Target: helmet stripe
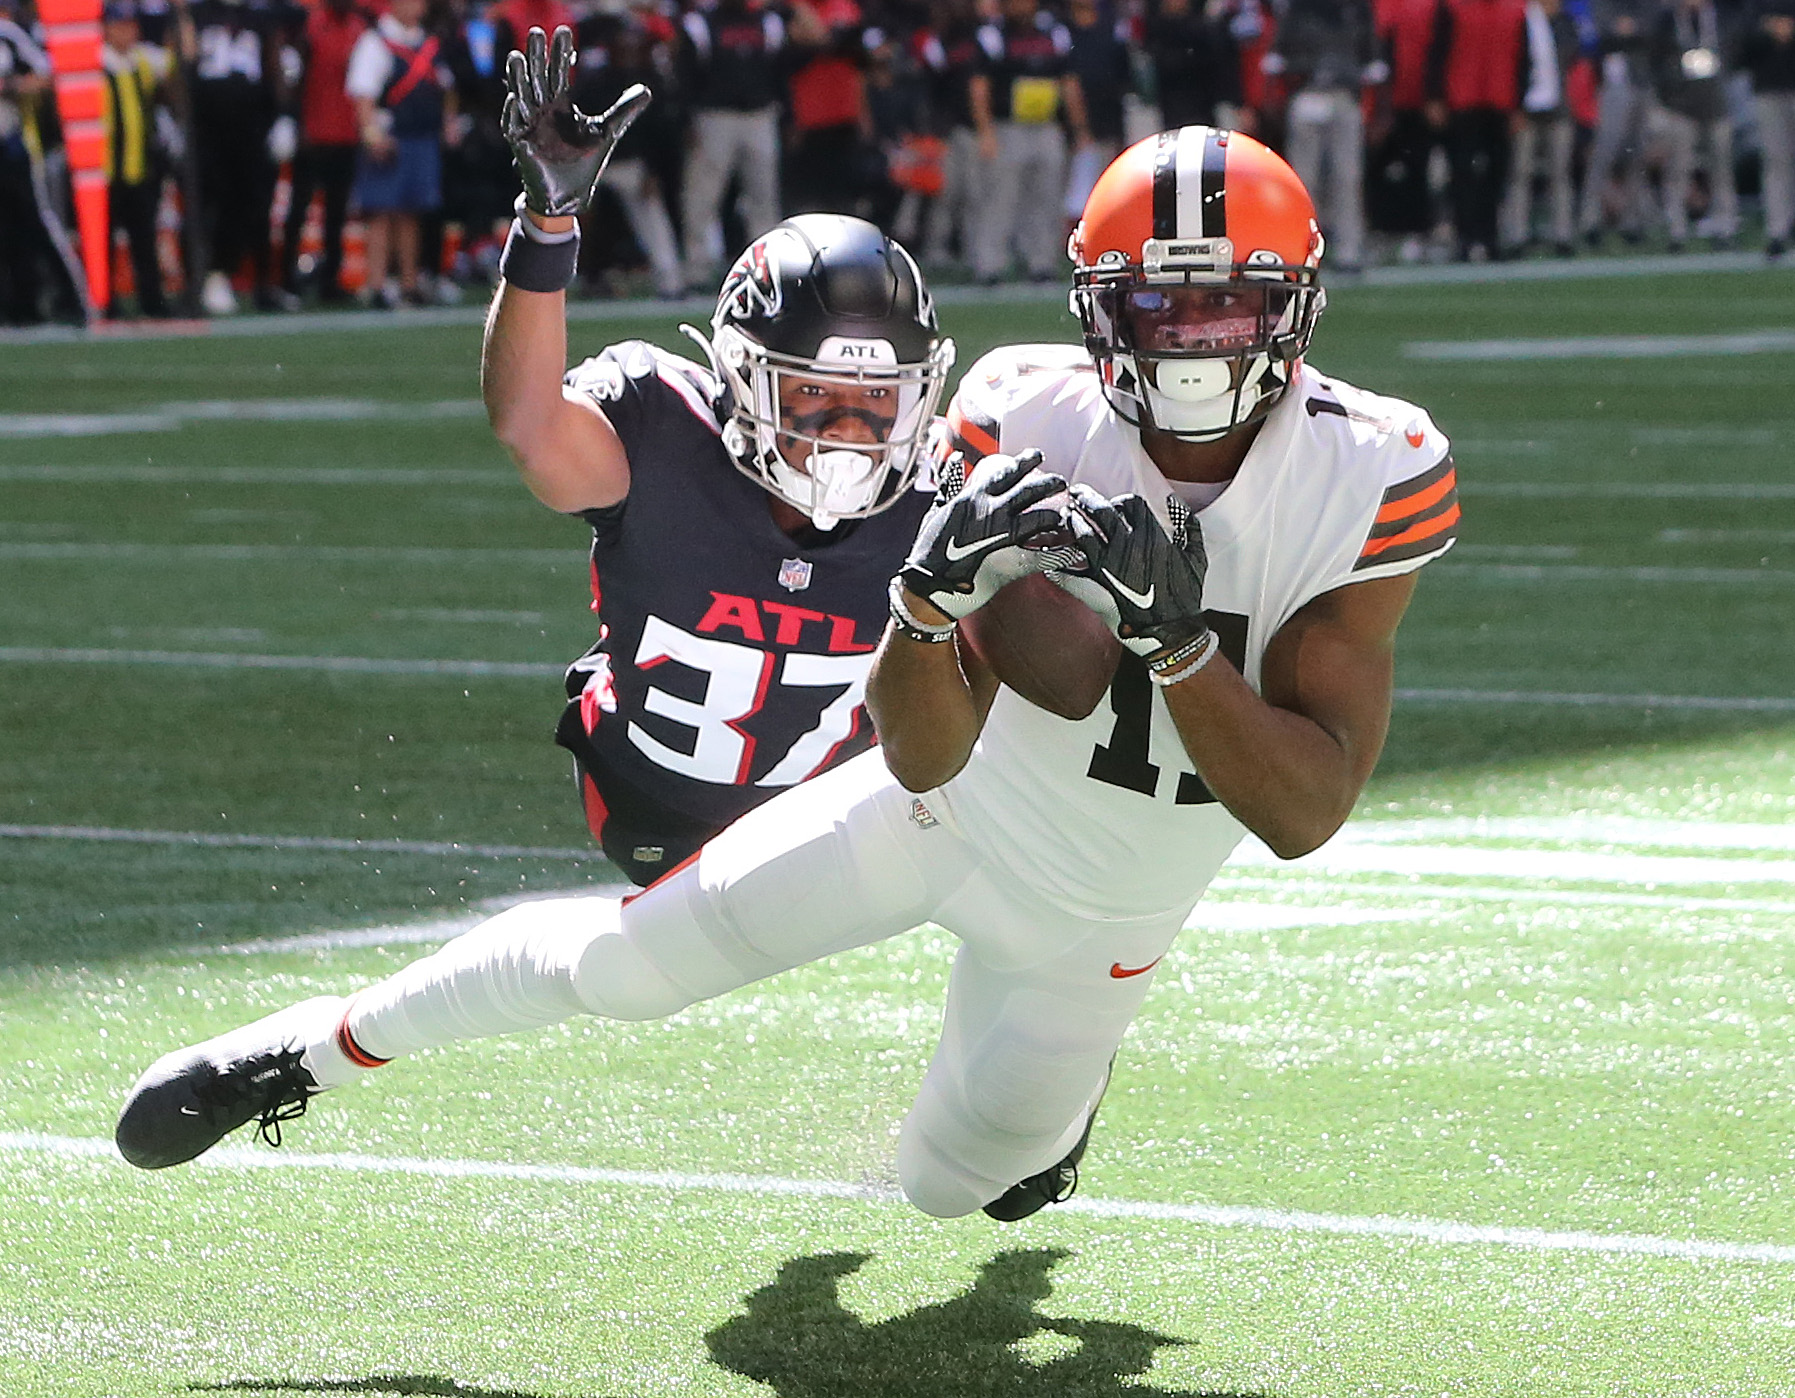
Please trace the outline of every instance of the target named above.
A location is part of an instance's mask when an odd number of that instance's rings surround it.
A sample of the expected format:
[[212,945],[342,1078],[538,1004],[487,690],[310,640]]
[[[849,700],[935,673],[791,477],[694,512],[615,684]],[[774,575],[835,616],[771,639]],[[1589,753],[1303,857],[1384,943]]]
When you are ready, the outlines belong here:
[[1202,238],[1214,235],[1207,226],[1202,201],[1202,164],[1208,128],[1186,126],[1176,133],[1177,226],[1169,236],[1180,238]]
[[1152,237],[1167,241],[1179,237],[1177,185],[1177,157],[1181,131],[1159,133],[1152,174]]
[[1225,175],[1227,132],[1209,129],[1204,138],[1200,179],[1201,230],[1204,237],[1227,237],[1226,190]]

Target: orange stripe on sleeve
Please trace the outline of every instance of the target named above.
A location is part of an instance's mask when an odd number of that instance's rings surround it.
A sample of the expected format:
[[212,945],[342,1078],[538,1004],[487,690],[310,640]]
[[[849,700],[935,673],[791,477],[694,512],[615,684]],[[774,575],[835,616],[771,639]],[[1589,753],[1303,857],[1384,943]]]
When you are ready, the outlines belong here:
[[999,440],[984,428],[968,420],[955,405],[950,407],[947,418],[951,430],[968,444],[982,453],[995,453],[999,451]]
[[1360,554],[1361,560],[1373,558],[1394,547],[1423,540],[1451,529],[1459,521],[1461,512],[1455,502],[1448,510],[1435,518],[1427,520],[1403,532],[1384,538],[1369,540]]
[[1380,524],[1391,522],[1414,515],[1436,503],[1456,488],[1456,470],[1449,470],[1444,477],[1430,486],[1414,494],[1385,503],[1376,515],[1376,522]]

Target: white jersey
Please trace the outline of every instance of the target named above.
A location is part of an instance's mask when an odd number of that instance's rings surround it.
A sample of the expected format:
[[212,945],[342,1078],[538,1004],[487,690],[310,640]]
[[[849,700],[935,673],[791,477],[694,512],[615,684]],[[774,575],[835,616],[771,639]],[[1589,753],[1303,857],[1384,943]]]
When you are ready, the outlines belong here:
[[[927,798],[927,804],[991,857],[1062,906],[1093,919],[1127,918],[1193,905],[1246,830],[1197,778],[1162,697],[1138,660],[1125,651],[1108,699],[1082,722],[1057,718],[1002,687],[964,771]],[[1454,540],[1459,510],[1447,441],[1424,412],[1406,402],[1365,392],[1304,365],[1268,416],[1234,480],[1196,513],[1209,558],[1204,609],[1226,655],[1258,691],[1263,657],[1271,638],[1306,602],[1343,585],[1408,572],[1443,554]],[[1046,470],[1089,485],[1107,497],[1139,493],[1167,525],[1170,485],[1141,447],[1138,432],[1110,409],[1088,357],[1077,347],[1041,345],[999,349],[979,361],[964,378],[949,409],[948,423],[971,461],[988,452],[1041,449]]]

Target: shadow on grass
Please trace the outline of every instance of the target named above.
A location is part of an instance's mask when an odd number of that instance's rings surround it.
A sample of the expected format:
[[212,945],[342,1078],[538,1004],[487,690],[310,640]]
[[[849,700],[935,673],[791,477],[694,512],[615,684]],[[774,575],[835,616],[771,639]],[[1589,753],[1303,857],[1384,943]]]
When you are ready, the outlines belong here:
[[187,1385],[188,1391],[198,1393],[245,1393],[365,1395],[369,1398],[389,1398],[392,1394],[406,1398],[544,1398],[540,1395],[512,1389],[492,1389],[460,1384],[451,1379],[433,1375],[369,1375],[329,1379],[245,1379],[222,1383]]
[[[836,1398],[846,1394],[898,1398],[1141,1398],[1166,1391],[1130,1381],[1147,1372],[1159,1348],[1189,1343],[1130,1324],[1041,1315],[1035,1307],[1051,1294],[1050,1270],[1068,1254],[1059,1248],[1002,1252],[983,1265],[971,1288],[960,1296],[869,1325],[842,1307],[837,1286],[868,1260],[868,1254],[838,1253],[797,1257],[783,1264],[775,1281],[746,1297],[744,1312],[705,1335],[713,1363],[770,1386],[779,1398]],[[1048,1332],[1063,1339],[1040,1346],[1051,1355],[1035,1362],[1016,1351],[1017,1344]],[[1167,1398],[1256,1398],[1248,1394],[1196,1394],[1184,1390]]]

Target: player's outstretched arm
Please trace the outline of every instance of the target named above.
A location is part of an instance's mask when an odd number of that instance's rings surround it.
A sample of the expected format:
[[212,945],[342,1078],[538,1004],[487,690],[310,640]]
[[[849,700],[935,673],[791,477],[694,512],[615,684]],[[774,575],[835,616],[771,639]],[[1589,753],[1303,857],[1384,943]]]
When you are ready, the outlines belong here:
[[572,33],[562,26],[551,45],[541,29],[531,29],[524,53],[512,52],[506,64],[507,97],[502,121],[523,185],[517,219],[501,265],[504,277],[487,319],[482,358],[482,390],[490,422],[534,495],[553,508],[569,512],[615,504],[628,492],[628,460],[618,436],[596,403],[562,389],[566,367],[565,290],[577,260],[578,216],[586,206],[615,145],[650,98],[646,88],[634,87],[601,117],[581,113],[571,102]]
[[1347,585],[1309,601],[1278,631],[1267,648],[1261,667],[1262,695],[1254,692],[1237,670],[1222,658],[1164,689],[1168,707],[1197,771],[1218,799],[1281,858],[1294,858],[1318,848],[1343,825],[1373,771],[1387,735],[1392,700],[1395,633],[1414,591],[1415,573]]
[[1022,546],[1022,541],[1060,525],[1066,481],[1040,470],[1041,453],[1032,451],[1016,457],[995,453],[984,458],[962,486],[963,463],[957,455],[942,466],[940,490],[892,587],[892,619],[868,680],[867,701],[889,770],[908,790],[927,791],[957,775],[970,755],[997,691],[997,678],[969,647],[959,644],[957,622],[989,601],[1004,585],[1048,567],[1048,555]]
[[[963,768],[981,731],[999,685],[995,676],[971,649],[954,639],[941,645],[915,640],[894,625],[888,628],[870,674],[865,697],[888,769],[906,789],[922,793],[944,784]],[[918,619],[943,616],[920,599],[910,598],[909,603]]]

